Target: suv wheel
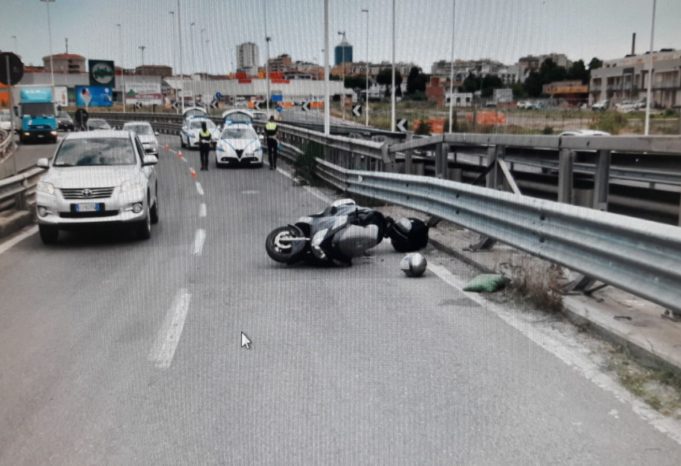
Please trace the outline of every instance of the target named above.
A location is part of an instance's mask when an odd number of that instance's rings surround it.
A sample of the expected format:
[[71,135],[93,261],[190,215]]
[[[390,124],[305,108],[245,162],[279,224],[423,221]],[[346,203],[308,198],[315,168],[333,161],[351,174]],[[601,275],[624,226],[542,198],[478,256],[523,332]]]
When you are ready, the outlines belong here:
[[58,240],[59,232],[58,228],[53,226],[47,225],[39,225],[39,234],[41,239],[43,243],[47,245],[51,244],[55,244]]
[[157,196],[156,201],[150,211],[150,220],[151,224],[157,224],[159,221],[159,210],[158,205],[159,201]]
[[144,220],[138,223],[135,228],[138,238],[142,240],[148,240],[151,236],[151,214],[150,209],[147,209],[146,215]]

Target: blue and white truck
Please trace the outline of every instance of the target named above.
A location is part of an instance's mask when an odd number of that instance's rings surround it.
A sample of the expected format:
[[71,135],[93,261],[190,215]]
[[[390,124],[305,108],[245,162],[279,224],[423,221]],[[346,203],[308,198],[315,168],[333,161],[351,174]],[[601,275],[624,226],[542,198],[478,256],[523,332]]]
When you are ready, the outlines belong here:
[[32,140],[36,140],[56,142],[58,126],[56,115],[56,107],[51,88],[42,86],[40,87],[26,87],[19,88],[19,96],[18,115],[20,119],[20,124],[19,133],[21,142]]

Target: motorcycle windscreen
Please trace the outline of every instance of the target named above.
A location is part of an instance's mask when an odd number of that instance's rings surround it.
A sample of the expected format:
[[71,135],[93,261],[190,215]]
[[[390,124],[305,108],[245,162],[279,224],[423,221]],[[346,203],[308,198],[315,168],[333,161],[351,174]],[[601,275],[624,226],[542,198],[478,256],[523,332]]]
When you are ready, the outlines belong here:
[[338,233],[333,242],[334,246],[338,249],[341,254],[347,257],[359,257],[367,250],[375,246],[379,243],[379,229],[377,225],[372,224],[364,227],[355,225],[350,225]]

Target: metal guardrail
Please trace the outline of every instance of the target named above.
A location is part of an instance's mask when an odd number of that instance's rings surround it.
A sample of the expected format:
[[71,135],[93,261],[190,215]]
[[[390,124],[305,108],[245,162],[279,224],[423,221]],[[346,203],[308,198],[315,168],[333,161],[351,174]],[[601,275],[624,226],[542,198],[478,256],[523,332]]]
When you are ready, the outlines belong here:
[[0,160],[4,159],[7,154],[12,150],[15,145],[10,133],[6,131],[0,131]]
[[38,180],[44,169],[35,167],[16,175],[0,180],[0,212],[12,209],[23,210],[32,210],[35,206],[35,191]]
[[319,160],[318,171],[321,178],[331,180],[334,186],[355,195],[399,205],[447,220],[542,258],[561,265],[622,289],[676,311],[681,311],[681,228],[605,212],[538,199],[452,181],[418,176],[350,170]]

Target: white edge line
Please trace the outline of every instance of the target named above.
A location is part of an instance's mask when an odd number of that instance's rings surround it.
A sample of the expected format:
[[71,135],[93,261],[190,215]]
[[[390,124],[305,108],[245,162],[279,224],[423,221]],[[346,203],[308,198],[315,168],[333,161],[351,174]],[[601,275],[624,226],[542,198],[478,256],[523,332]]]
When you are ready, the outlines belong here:
[[[326,203],[332,202],[332,199],[327,196],[317,189],[309,186],[303,186],[304,189],[309,193]],[[290,179],[293,180],[294,178],[292,174],[286,171],[281,168],[277,168],[277,172]]]
[[207,207],[205,203],[201,203],[200,205],[199,212],[199,217],[206,217],[207,213]]
[[20,242],[38,232],[38,225],[33,226],[28,228],[20,231],[20,232],[10,239],[0,244],[0,254],[5,252]]
[[206,231],[203,229],[197,229],[195,233],[194,241],[193,245],[192,254],[197,256],[202,254],[202,252],[206,236]]
[[187,289],[181,288],[178,292],[170,308],[167,313],[163,324],[159,331],[156,341],[149,354],[148,358],[158,369],[165,369],[169,368],[171,364],[182,333],[189,307],[191,296]]
[[478,293],[468,292],[463,291],[464,283],[443,266],[428,263],[428,269],[447,284],[493,313],[533,342],[558,358],[600,388],[614,395],[616,399],[622,403],[630,405],[633,411],[642,419],[677,443],[681,445],[681,423],[671,418],[663,416],[630,393],[611,377],[603,373],[599,367],[585,356],[575,350],[566,337],[562,337],[559,333],[547,331],[519,318],[511,312],[487,300]]
[[203,196],[204,195],[204,191],[200,183],[200,182],[197,181],[196,183],[195,181],[196,189],[199,195]]

